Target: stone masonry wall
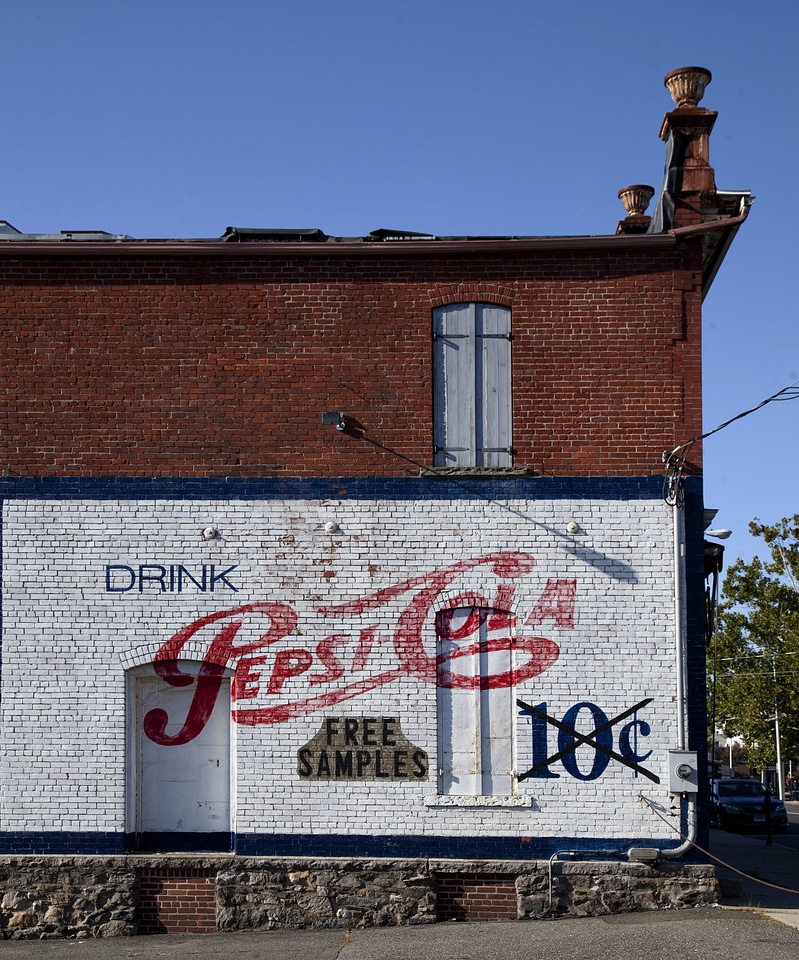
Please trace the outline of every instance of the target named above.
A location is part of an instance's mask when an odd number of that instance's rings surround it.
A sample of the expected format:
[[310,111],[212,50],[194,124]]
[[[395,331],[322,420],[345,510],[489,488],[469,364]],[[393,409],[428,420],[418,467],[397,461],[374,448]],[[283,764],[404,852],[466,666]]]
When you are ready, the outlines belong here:
[[137,905],[136,872],[125,858],[66,858],[44,857],[12,858],[0,858],[0,939],[31,939],[108,937],[134,935],[137,931]]
[[[606,862],[488,862],[404,860],[267,859],[195,856],[191,857],[59,858],[54,857],[0,858],[0,939],[80,939],[134,935],[138,933],[202,932],[263,929],[338,928],[421,924],[450,919],[549,919],[716,905],[719,890],[713,866],[668,863],[653,865]],[[197,893],[205,875],[213,882],[215,906]],[[508,910],[508,892],[515,889],[516,910]],[[158,876],[169,879],[158,893]],[[198,905],[204,901],[209,905],[204,916]],[[181,876],[191,881],[183,885],[174,881]]]

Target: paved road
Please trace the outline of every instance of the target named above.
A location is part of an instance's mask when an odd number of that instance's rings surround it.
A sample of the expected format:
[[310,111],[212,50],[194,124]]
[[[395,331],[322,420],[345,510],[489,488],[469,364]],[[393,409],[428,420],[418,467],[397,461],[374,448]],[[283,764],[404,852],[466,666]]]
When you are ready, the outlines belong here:
[[799,850],[799,823],[790,822],[787,833],[781,834],[774,834],[772,838],[773,842],[790,848],[794,850]]
[[799,850],[799,801],[788,801],[786,805],[788,812],[789,826],[786,834],[774,835],[773,841],[789,847],[795,850]]
[[553,921],[439,924],[425,927],[319,932],[290,931],[186,936],[146,937],[100,941],[5,941],[0,944],[2,960],[127,960],[133,958],[180,960],[386,960],[695,960],[722,957],[726,960],[796,960],[799,955],[799,931],[747,910],[704,909],[684,911],[643,913],[612,917]]

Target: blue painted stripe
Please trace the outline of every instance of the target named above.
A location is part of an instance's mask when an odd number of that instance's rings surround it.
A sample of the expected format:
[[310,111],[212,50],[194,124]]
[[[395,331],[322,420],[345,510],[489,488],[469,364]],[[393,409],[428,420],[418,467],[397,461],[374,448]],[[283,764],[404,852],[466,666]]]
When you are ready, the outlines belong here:
[[[25,477],[0,477],[0,498],[17,499],[81,499],[194,500],[360,499],[437,500],[521,498],[547,500],[570,499],[623,500],[658,499],[662,494],[662,478],[657,476],[642,477],[530,477],[505,478],[487,477],[431,478],[413,477],[271,478],[239,479],[235,478]],[[690,487],[702,481],[698,478],[689,478],[687,482]]]
[[242,856],[311,856],[363,858],[409,858],[530,860],[547,859],[557,851],[576,850],[592,853],[615,851],[622,856],[630,846],[657,845],[651,840],[620,838],[616,839],[579,837],[465,837],[396,835],[392,836],[346,835],[259,834],[255,835],[237,835],[236,840],[236,854]]
[[0,855],[120,855],[136,853],[230,852],[238,856],[269,857],[403,858],[539,860],[547,859],[557,852],[599,856],[623,856],[631,846],[662,847],[662,840],[638,837],[603,838],[562,836],[558,837],[505,837],[441,836],[309,834],[242,834],[234,836],[232,850],[228,842],[229,834],[219,834],[224,843],[186,843],[197,839],[189,834],[176,835],[178,839],[170,843],[167,835],[158,835],[143,849],[135,843],[134,835],[119,833],[56,832],[0,832]]
[[124,834],[113,832],[85,832],[81,831],[49,832],[24,832],[0,831],[0,855],[123,855],[126,851]]

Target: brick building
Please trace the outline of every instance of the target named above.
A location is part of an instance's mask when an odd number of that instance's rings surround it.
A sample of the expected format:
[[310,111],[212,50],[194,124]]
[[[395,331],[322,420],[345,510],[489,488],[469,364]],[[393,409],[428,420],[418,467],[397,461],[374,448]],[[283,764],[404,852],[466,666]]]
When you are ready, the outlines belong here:
[[[666,78],[678,104],[663,121],[667,173],[651,219],[645,212],[652,190],[621,191],[629,214],[608,237],[447,237],[381,229],[361,238],[337,238],[315,230],[228,229],[219,239],[143,240],[91,231],[29,236],[6,224],[0,230],[3,329],[2,630],[0,849],[10,877],[35,855],[91,856],[126,873],[140,909],[154,884],[180,903],[180,882],[217,892],[216,927],[301,922],[415,922],[467,911],[468,890],[488,889],[495,912],[509,898],[513,915],[541,915],[522,867],[563,853],[624,863],[660,876],[656,861],[684,851],[679,831],[703,830],[704,698],[703,517],[700,445],[688,445],[669,461],[665,498],[663,455],[701,434],[701,302],[748,208],[748,193],[717,191],[707,149],[715,113],[697,106],[705,76],[679,71]],[[327,893],[319,915],[304,914],[296,878],[220,920],[221,891],[238,886],[235,862],[252,871],[358,869],[368,857],[376,890],[382,865],[409,894],[397,909],[372,892],[373,910]]]

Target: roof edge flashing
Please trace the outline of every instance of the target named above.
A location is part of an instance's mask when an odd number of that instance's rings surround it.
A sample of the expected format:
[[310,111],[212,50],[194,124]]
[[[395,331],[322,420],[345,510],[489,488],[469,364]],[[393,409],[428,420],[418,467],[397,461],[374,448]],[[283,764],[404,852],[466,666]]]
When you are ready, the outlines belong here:
[[0,236],[0,254],[19,256],[77,256],[106,255],[140,257],[214,257],[329,256],[442,255],[457,254],[544,253],[566,250],[607,251],[627,246],[649,249],[670,249],[676,247],[677,239],[673,231],[657,234],[629,234],[565,237],[440,238],[433,242],[426,240],[383,241],[371,242],[358,238],[327,238],[326,243],[287,239],[277,242],[270,240],[253,240],[239,243],[218,239],[185,239],[144,240],[127,237],[100,239],[67,240],[60,236]]

